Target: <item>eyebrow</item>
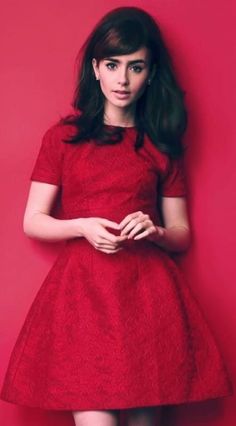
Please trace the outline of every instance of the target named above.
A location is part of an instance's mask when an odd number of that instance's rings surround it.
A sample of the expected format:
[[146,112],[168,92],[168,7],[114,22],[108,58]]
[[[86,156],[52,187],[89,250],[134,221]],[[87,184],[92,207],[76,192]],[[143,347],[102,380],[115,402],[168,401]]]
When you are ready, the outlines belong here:
[[[140,63],[147,65],[147,61],[146,61],[142,59],[138,59],[136,60],[128,61],[129,66],[130,65]],[[116,63],[120,63],[120,61],[119,60],[112,57],[106,57],[102,59],[105,60],[109,60]]]

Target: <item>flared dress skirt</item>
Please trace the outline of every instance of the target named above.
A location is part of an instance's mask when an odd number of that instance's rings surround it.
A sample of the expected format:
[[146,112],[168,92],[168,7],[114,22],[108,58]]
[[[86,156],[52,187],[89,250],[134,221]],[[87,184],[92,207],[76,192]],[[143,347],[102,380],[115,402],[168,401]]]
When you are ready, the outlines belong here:
[[[97,250],[82,236],[66,241],[34,299],[13,349],[0,395],[3,400],[17,404],[47,409],[64,410],[116,409],[169,404],[176,404],[232,395],[232,386],[221,355],[207,321],[182,272],[171,254],[146,239],[126,241],[120,251],[114,254],[107,254]],[[134,147],[136,128],[124,129],[124,137],[121,143],[99,146],[91,140],[78,145],[64,144],[63,139],[73,129],[69,126],[55,125],[45,135],[30,179],[61,186],[61,202],[58,217],[62,219],[101,217],[120,222],[126,215],[135,211],[145,211],[157,224],[160,219],[157,204],[160,197],[186,196],[186,185],[181,164],[178,160],[171,160],[161,152],[146,138],[143,147],[136,151]]]

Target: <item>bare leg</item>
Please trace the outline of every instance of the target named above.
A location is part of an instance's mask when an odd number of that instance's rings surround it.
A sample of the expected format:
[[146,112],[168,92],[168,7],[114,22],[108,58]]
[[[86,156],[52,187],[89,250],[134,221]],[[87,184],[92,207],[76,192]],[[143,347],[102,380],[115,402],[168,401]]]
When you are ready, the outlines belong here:
[[127,426],[161,426],[161,407],[138,407],[136,408],[128,409],[127,414]]
[[72,414],[75,422],[75,426],[117,426],[119,421],[119,410],[91,410],[87,411],[75,410],[77,411],[72,411]]

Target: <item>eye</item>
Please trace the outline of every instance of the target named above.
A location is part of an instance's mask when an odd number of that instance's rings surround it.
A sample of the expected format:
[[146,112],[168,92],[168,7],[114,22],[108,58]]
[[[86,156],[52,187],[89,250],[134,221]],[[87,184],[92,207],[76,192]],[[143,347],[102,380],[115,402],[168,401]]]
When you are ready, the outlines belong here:
[[114,70],[116,66],[116,63],[112,62],[108,62],[107,64],[106,62],[106,67],[110,70]]
[[131,69],[136,73],[140,73],[143,69],[141,66],[137,65],[133,65],[132,67],[131,65]]

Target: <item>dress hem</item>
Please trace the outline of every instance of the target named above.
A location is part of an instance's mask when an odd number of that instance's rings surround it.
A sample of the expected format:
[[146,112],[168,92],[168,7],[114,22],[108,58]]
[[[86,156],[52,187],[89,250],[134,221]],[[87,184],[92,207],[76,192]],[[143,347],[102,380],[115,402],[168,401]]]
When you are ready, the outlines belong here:
[[86,406],[84,405],[80,406],[79,402],[75,407],[73,403],[71,406],[69,405],[57,407],[52,405],[51,406],[47,406],[43,404],[36,405],[24,402],[18,402],[13,399],[0,397],[0,401],[1,400],[5,402],[14,404],[30,408],[34,408],[38,409],[56,411],[62,411],[85,410],[112,410],[110,409],[119,410],[123,410],[130,409],[138,407],[160,406],[179,405],[198,402],[203,402],[208,400],[212,400],[224,398],[229,397],[234,395],[233,389],[232,391],[222,393],[222,394],[217,393],[210,396],[201,396],[184,400],[174,400],[164,401],[156,400],[152,402],[146,403],[132,403],[112,405],[101,406],[97,405],[90,405]]

